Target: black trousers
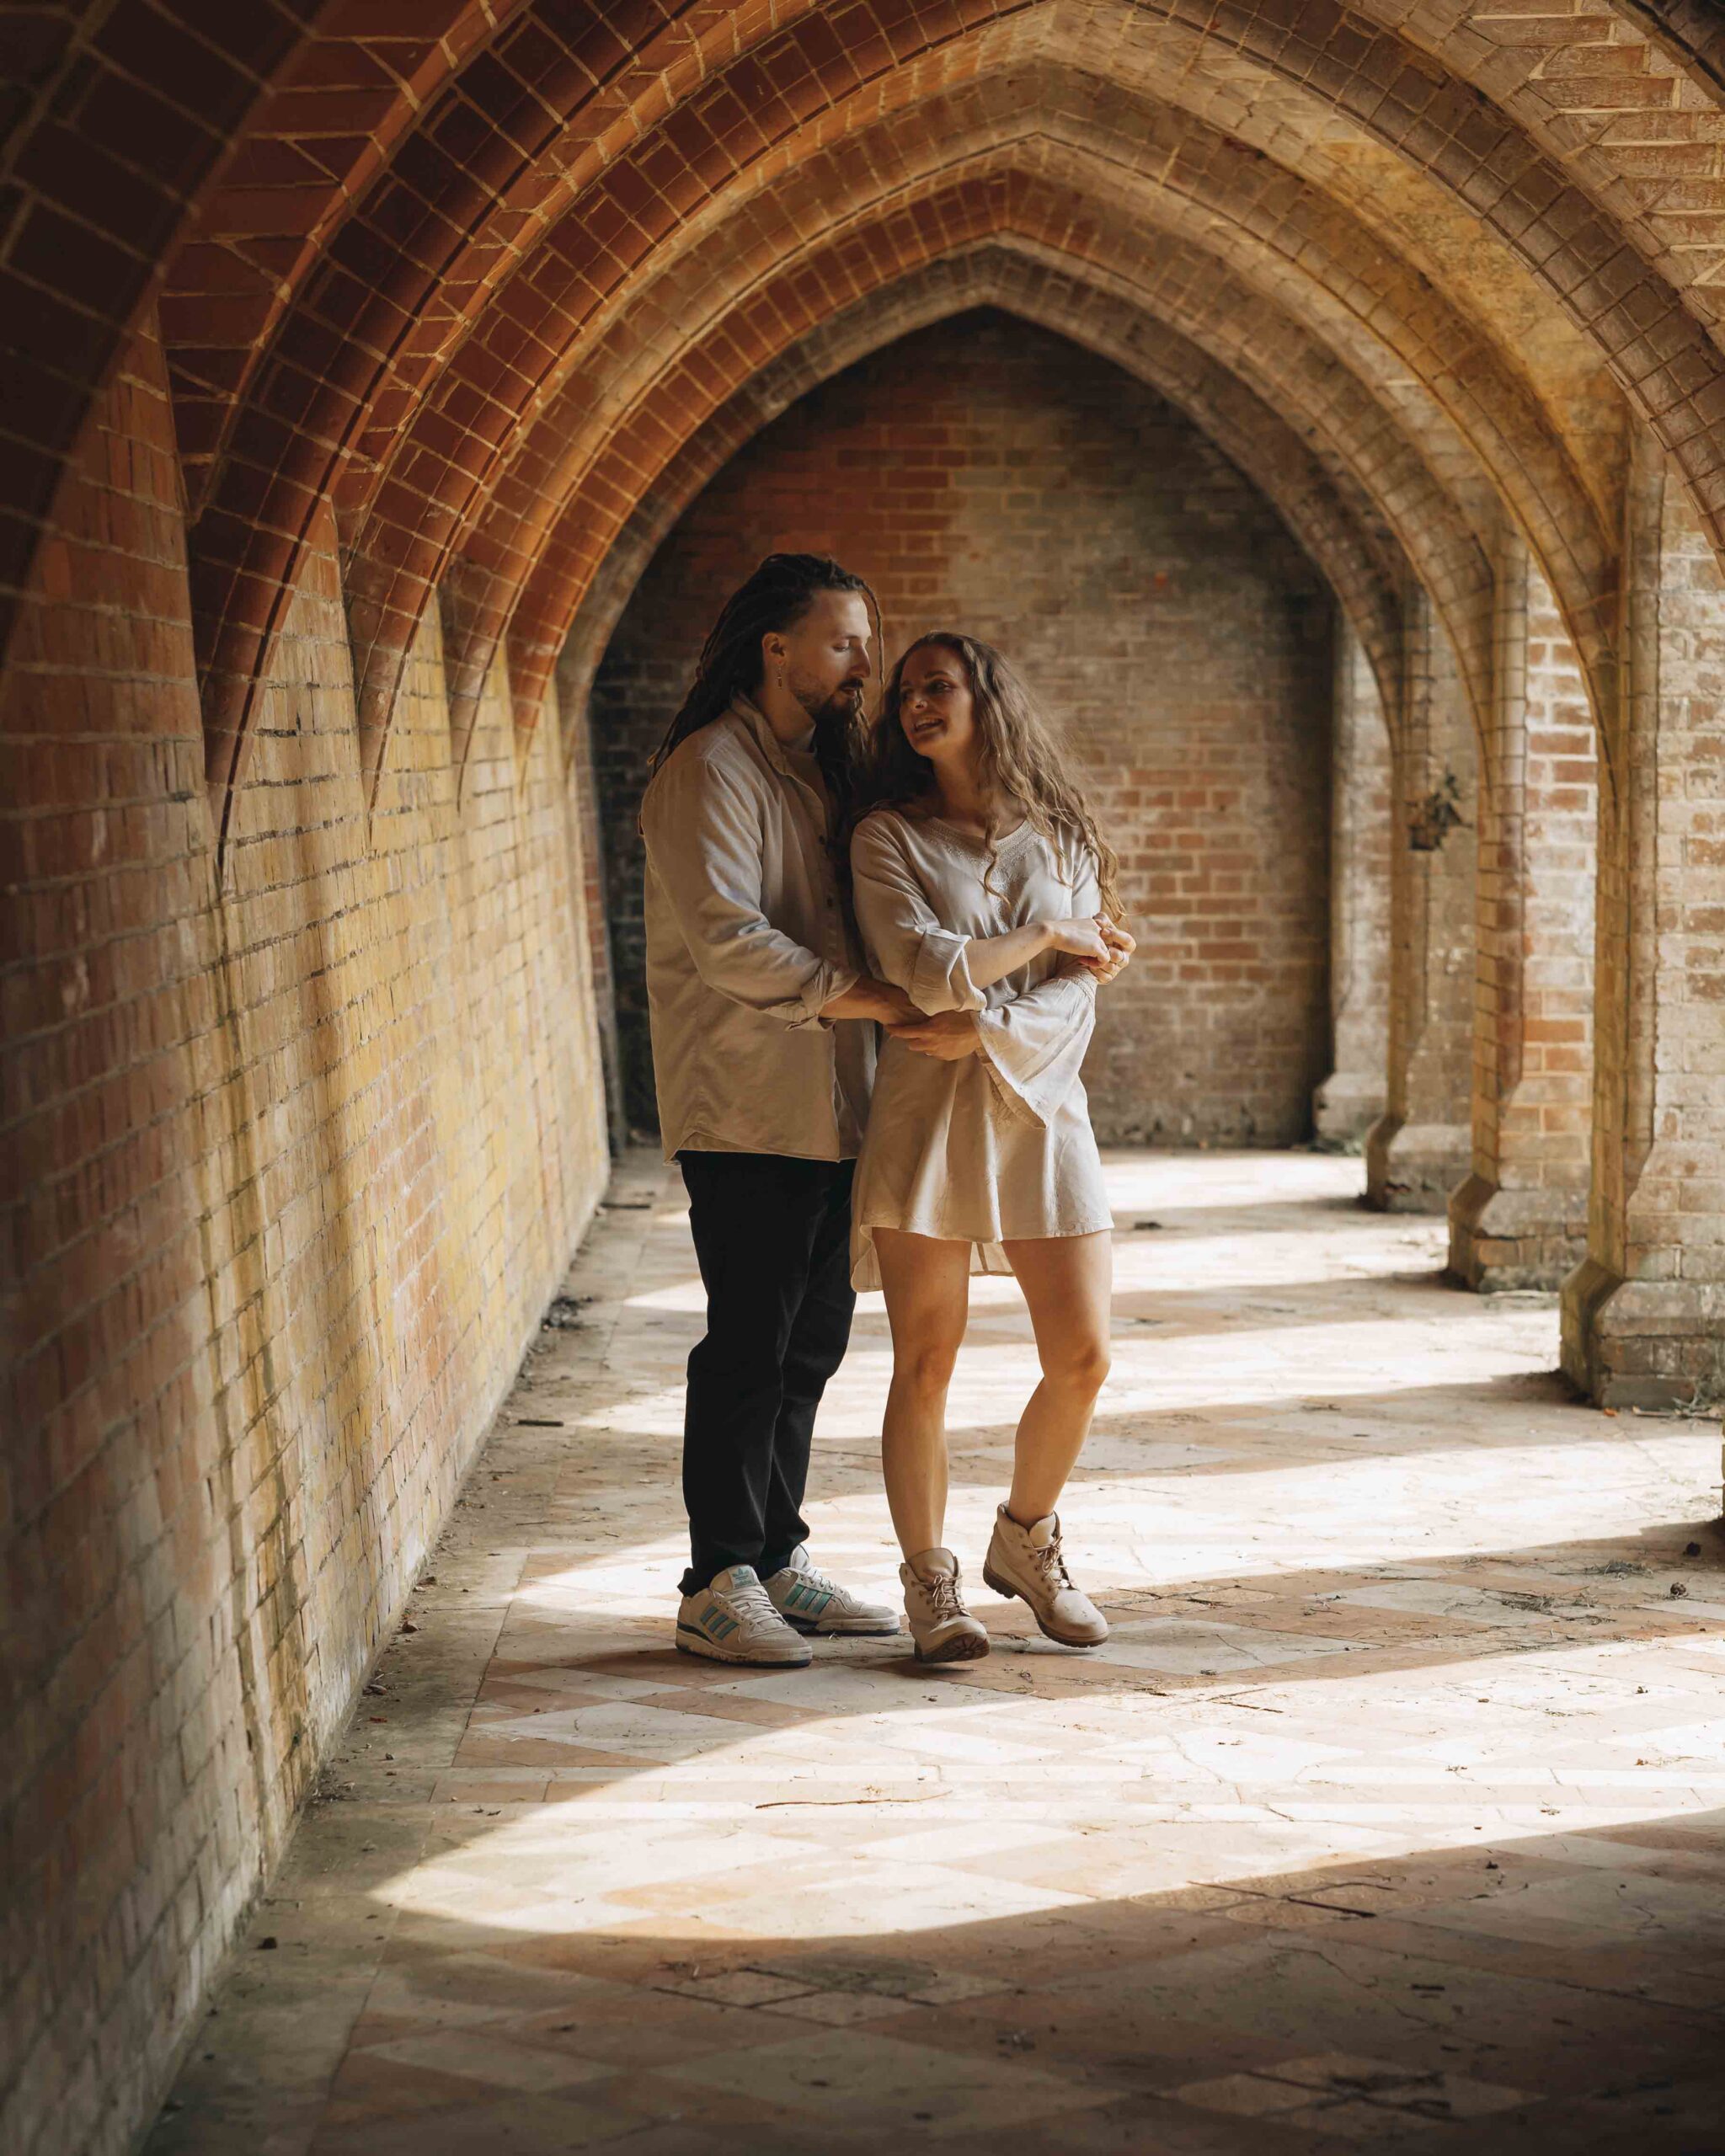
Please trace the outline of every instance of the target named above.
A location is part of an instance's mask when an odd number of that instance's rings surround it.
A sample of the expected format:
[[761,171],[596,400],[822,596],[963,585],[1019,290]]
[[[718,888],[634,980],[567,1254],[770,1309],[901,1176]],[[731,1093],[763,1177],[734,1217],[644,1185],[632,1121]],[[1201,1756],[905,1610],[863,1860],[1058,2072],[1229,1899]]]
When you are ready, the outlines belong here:
[[815,1415],[824,1389],[846,1352],[855,1299],[849,1281],[850,1198],[854,1163],[745,1153],[685,1151],[677,1156],[690,1200],[692,1236],[708,1301],[707,1334],[688,1358],[682,1486],[690,1522],[692,1556],[681,1592],[694,1593],[732,1564],[749,1564],[764,1579],[782,1567],[809,1532],[801,1512]]

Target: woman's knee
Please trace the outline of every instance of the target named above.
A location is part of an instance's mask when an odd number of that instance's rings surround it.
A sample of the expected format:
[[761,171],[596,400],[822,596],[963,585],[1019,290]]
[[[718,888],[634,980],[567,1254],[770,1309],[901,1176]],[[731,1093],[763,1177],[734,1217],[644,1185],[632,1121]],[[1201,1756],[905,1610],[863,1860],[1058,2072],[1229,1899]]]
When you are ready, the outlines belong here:
[[948,1387],[954,1370],[959,1342],[957,1339],[923,1337],[895,1347],[894,1377],[921,1396],[930,1397],[942,1396]]
[[1063,1342],[1058,1348],[1044,1352],[1040,1358],[1044,1377],[1066,1391],[1093,1397],[1100,1392],[1111,1370],[1111,1353],[1107,1338],[1097,1336]]

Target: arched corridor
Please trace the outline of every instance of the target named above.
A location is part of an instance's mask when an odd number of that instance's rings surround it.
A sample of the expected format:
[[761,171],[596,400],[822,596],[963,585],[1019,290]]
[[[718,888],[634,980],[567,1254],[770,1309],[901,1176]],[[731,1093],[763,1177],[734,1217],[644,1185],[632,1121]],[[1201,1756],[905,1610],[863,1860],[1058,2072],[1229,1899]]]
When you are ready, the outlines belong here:
[[[166,0],[2,8],[0,833],[7,1684],[1,2144],[29,2156],[126,2151],[162,2149],[779,2145],[1313,2150],[1418,2142],[1696,2151],[1725,2136],[1717,2021],[1719,1410],[1725,1389],[1725,33],[1707,0],[301,0],[215,11]],[[876,584],[887,654],[943,616],[1003,642],[1047,696],[1119,847],[1140,952],[1106,1002],[1087,1073],[1117,1208],[1116,1372],[1076,1491],[1119,1624],[1107,1657],[1064,1662],[990,1613],[1003,1651],[929,1701],[911,1665],[859,1649],[753,1687],[670,1667],[677,1369],[694,1321],[677,1191],[653,1168],[634,817],[645,761],[724,591],[778,545],[830,548]],[[873,1470],[884,1321],[868,1306],[820,1430],[822,1532],[859,1572],[891,1577]],[[1019,1383],[1023,1326],[990,1289],[964,1352],[976,1400]],[[966,1470],[994,1476],[995,1412],[977,1408]],[[703,1958],[708,1892],[736,1919]]]

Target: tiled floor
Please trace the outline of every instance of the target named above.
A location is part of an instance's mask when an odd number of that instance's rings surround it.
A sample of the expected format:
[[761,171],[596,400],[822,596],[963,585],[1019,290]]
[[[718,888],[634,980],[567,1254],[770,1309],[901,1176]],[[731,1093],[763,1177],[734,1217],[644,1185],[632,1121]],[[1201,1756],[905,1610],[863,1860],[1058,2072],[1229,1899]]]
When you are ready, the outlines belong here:
[[[1725,2148],[1725,1586],[1717,1425],[1584,1411],[1557,1382],[1551,1299],[1473,1299],[1440,1284],[1441,1227],[1359,1211],[1356,1161],[1290,1155],[1119,1156],[1109,1165],[1119,1233],[1116,1372],[1065,1510],[1074,1565],[1115,1621],[1109,1646],[1088,1657],[1050,1648],[976,1579],[1033,1355],[1012,1283],[980,1283],[955,1396],[953,1540],[996,1644],[987,1661],[931,1674],[883,1641],[825,1648],[807,1672],[743,1676],[670,1652],[681,1370],[700,1308],[677,1186],[645,1162],[626,1170],[569,1282],[579,1325],[547,1331],[269,1898],[240,1945],[151,2156],[421,2156],[616,2147],[633,2156],[892,2149],[924,2141],[979,2156],[1531,2149],[1713,2156]],[[873,1446],[888,1361],[884,1315],[869,1298],[822,1424],[812,1488],[819,1557],[884,1596],[896,1578]]]

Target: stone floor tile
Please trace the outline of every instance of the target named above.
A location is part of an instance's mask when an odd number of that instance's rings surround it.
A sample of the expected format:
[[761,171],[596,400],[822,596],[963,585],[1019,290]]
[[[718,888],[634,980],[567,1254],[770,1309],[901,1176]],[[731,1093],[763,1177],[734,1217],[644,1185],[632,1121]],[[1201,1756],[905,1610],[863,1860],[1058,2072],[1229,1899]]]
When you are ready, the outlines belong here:
[[1278,2115],[1284,2124],[1306,2128],[1332,2145],[1343,2143],[1370,2151],[1392,2148],[1402,2149],[1414,2143],[1427,2143],[1434,2148],[1448,2145],[1435,2137],[1443,2131],[1440,2123],[1409,2111],[1368,2101],[1345,2099],[1303,2105]]
[[506,2148],[511,2156],[560,2156],[560,2152],[601,2145],[618,2138],[642,2125],[641,2114],[632,2107],[569,2097],[485,2095],[479,2100],[397,2118],[370,2117],[344,2124],[328,2121],[311,2143],[312,2156],[473,2156],[476,2151]]
[[926,2126],[934,2132],[1058,2116],[1101,2100],[1097,2091],[1015,2062],[971,2060],[903,2039],[895,2026],[886,2031],[831,2030],[728,2058],[706,2060],[666,2070],[665,2079],[760,2097],[807,2117],[813,2126],[837,2121],[849,2132],[867,2127],[885,2139]]
[[1285,2082],[1251,2074],[1236,2073],[1212,2079],[1188,2083],[1168,2091],[1176,2100],[1198,2109],[1223,2112],[1236,2116],[1254,2118],[1298,2111],[1310,2105],[1310,2090]]
[[530,2094],[548,2094],[604,2076],[609,2068],[593,2063],[509,2041],[503,2031],[494,2026],[477,2029],[444,2029],[432,2034],[397,2039],[374,2048],[372,2056],[419,2072],[478,2082],[486,2086]]

